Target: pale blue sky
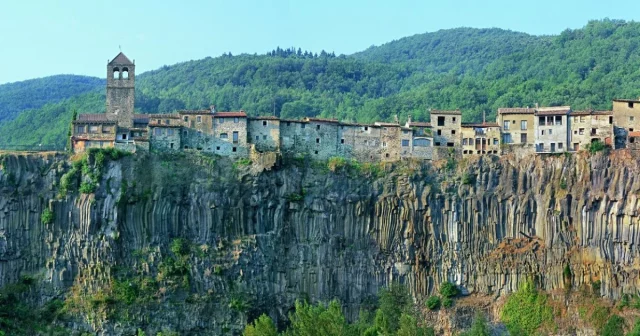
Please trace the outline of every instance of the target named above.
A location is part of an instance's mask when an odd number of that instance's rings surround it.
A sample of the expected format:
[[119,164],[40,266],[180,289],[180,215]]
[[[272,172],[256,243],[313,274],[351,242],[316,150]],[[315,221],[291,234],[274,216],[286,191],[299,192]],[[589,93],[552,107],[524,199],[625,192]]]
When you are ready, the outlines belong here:
[[637,20],[640,15],[640,1],[634,0],[475,0],[448,1],[444,0],[324,0],[320,1],[300,0],[237,0],[233,1],[203,0],[131,0],[127,1],[77,0],[0,0],[0,44],[4,52],[0,53],[0,83],[9,82],[63,73],[104,77],[106,61],[117,54],[119,44],[129,57],[136,60],[138,73],[179,62],[226,53],[263,53],[276,47],[296,47],[317,52],[324,50],[347,54],[409,35],[463,26],[472,27],[495,27],[536,34],[557,34],[567,28],[580,28],[590,20],[603,18]]

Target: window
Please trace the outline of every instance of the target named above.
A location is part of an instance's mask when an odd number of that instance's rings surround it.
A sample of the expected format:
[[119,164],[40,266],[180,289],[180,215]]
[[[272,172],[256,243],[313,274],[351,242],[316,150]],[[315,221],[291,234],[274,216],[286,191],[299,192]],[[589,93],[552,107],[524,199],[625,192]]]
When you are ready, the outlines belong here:
[[155,128],[154,131],[154,135],[159,136],[162,134],[162,130],[159,128]]
[[320,129],[320,125],[316,125],[316,129],[319,130]]
[[317,156],[318,152],[317,149],[316,151],[315,149],[314,154],[316,154]]
[[122,78],[125,79],[129,79],[128,72],[129,71],[127,67],[123,68],[122,73]]
[[319,144],[320,142],[320,138],[316,138],[316,143]]
[[585,117],[584,116],[580,116],[579,120],[580,118],[580,123],[584,123],[585,121]]
[[174,130],[172,129],[168,129],[167,131],[168,135],[172,136],[173,134],[174,136]]
[[224,122],[224,118],[219,118],[218,121],[219,119],[219,124],[225,123]]
[[238,143],[239,139],[239,135],[238,131],[234,131],[232,134],[232,137],[233,143]]
[[234,117],[234,123],[239,123],[239,118],[238,117]]
[[382,145],[382,147],[387,147],[387,146],[386,142],[383,142]]
[[635,142],[635,138],[634,137],[630,137],[629,140],[630,143],[634,143]]
[[257,134],[255,137],[256,142],[257,141],[259,140],[259,136]]
[[558,149],[563,149],[563,143],[559,142],[561,143],[558,143]]
[[[414,139],[413,143],[414,147],[428,147],[431,145],[429,139],[419,138],[418,139]],[[436,142],[436,146],[438,146],[441,144],[437,143]],[[404,147],[404,142],[403,145]],[[408,140],[406,141],[408,142]],[[408,143],[407,144],[408,147]]]
[[267,126],[267,121],[263,121],[262,124],[263,126]]
[[89,126],[89,133],[98,133],[99,129],[99,126]]
[[385,156],[387,158],[389,158],[389,153],[386,153]]
[[219,151],[220,149],[219,145],[218,147],[217,145],[216,150]]
[[174,143],[170,143],[170,149],[173,149],[174,147]]
[[521,123],[521,130],[527,130],[527,122],[526,120],[522,120]]
[[493,138],[493,145],[498,145],[499,143],[499,142],[498,138]]
[[159,124],[161,124],[161,119],[156,119],[156,123]]
[[368,145],[368,141],[366,140],[364,140],[364,145]]
[[635,121],[635,117],[634,116],[630,116],[629,119],[630,123],[631,122]]
[[345,141],[343,137],[341,140],[341,144],[344,144]]
[[196,122],[199,123],[203,122],[202,121],[202,118],[199,114],[196,118]]
[[545,130],[541,130],[541,135],[545,135]]
[[444,126],[445,124],[445,118],[444,116],[440,116],[438,117],[437,118],[437,126]]
[[303,129],[306,128],[306,124],[302,123],[304,124],[301,124],[301,128]]
[[463,143],[463,146],[468,144],[468,139],[467,138],[463,138],[462,145]]
[[596,135],[597,133],[597,128],[592,128],[591,131],[591,135]]
[[407,134],[410,132],[407,130],[403,130],[403,134]]
[[512,139],[512,135],[510,133],[507,133],[503,134],[503,143],[508,144],[513,142]]
[[228,134],[226,133],[221,133],[220,136],[221,139],[228,139]]
[[545,119],[547,118],[543,117],[539,117],[539,126],[544,126],[545,124]]
[[634,103],[632,102],[628,102],[628,108],[634,108]]
[[83,126],[76,126],[76,133],[84,133],[85,131],[85,127]]
[[579,128],[578,133],[580,135],[584,135],[584,128]]
[[552,129],[549,129],[548,132],[549,135],[552,135]]
[[184,122],[188,122],[189,119],[188,116],[184,116],[183,119]]
[[452,123],[456,123],[456,117],[452,117]]
[[364,131],[368,131],[368,126],[364,126]]
[[186,130],[183,131],[183,136],[187,137],[186,136],[188,135],[188,131]]
[[111,133],[113,129],[111,126],[103,126],[103,133]]
[[409,140],[402,140],[402,147],[408,147],[409,145]]
[[613,124],[613,118],[611,115],[609,118],[609,124]]
[[455,130],[451,130],[451,134],[454,135],[456,134],[456,131]]
[[521,137],[520,142],[521,143],[527,143],[527,134],[525,133],[523,133],[519,136]]
[[117,68],[113,68],[113,77],[111,78],[115,79],[119,79],[120,77],[120,75],[119,68],[115,67]]
[[169,119],[165,119],[164,121],[166,125],[169,125],[170,124],[170,120]]
[[287,122],[287,126],[291,126],[291,123],[289,122]]
[[447,147],[454,147],[454,143],[452,142],[448,142],[447,145]]
[[122,139],[125,140],[127,139],[127,134],[125,133],[123,134],[122,135]]
[[505,130],[509,130],[510,128],[510,121],[504,121],[503,124],[503,129]]
[[267,135],[263,135],[263,140],[267,140]]
[[203,134],[202,131],[199,130],[197,133],[198,133],[198,137],[202,137]]
[[[441,145],[440,142],[435,142],[434,146],[435,145],[436,146],[440,146]],[[414,141],[414,145],[415,147],[415,143]]]
[[555,125],[562,125],[562,116],[555,116]]
[[237,152],[237,147],[232,147],[232,152]]
[[442,131],[441,130],[437,130],[437,134],[438,136],[442,135]]

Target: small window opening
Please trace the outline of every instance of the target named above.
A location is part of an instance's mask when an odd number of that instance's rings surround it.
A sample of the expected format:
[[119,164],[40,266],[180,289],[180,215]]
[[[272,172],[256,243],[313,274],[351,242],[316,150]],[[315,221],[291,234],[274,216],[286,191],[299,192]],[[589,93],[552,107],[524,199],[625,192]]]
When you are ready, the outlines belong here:
[[320,129],[320,125],[316,125],[316,129],[319,130]]
[[343,137],[341,140],[341,144],[344,144],[345,141]]
[[218,152],[220,150],[220,146],[217,146],[216,149]]
[[232,150],[232,152],[237,152],[237,147],[233,147]]
[[267,121],[263,121],[262,124],[263,126],[267,126]]
[[119,67],[118,69],[117,67],[113,69],[113,79],[120,79],[120,74]]
[[313,154],[316,154],[317,156],[318,152],[317,150],[313,152],[315,153]]
[[451,134],[454,135],[456,134],[456,131],[455,130],[451,130]]
[[126,68],[123,68],[122,73],[122,79],[129,79],[129,77],[128,72],[129,72],[128,68],[124,67]]
[[634,108],[634,103],[632,102],[628,102],[628,107],[630,108]]
[[170,148],[173,149],[174,147],[174,143],[170,143]]
[[364,129],[366,131],[368,131],[368,126],[365,126]]
[[316,138],[316,143],[319,144],[320,142],[320,138]]

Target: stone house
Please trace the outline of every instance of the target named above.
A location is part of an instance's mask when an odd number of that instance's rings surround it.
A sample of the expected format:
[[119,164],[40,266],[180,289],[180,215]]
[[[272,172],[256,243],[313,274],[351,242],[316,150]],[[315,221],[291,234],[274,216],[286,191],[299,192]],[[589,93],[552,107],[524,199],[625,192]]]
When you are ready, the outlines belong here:
[[73,130],[71,139],[73,148],[72,148],[75,153],[83,152],[89,148],[99,148],[114,147],[116,136],[117,121],[111,119],[105,114],[80,114],[77,119],[72,122],[72,126]]
[[316,159],[326,159],[338,155],[338,131],[339,125],[338,120],[317,118],[306,118],[303,120],[280,120],[281,147],[282,152],[288,155],[307,154]]
[[375,122],[374,125],[380,128],[380,161],[397,161],[401,159],[402,145],[402,135],[403,135],[401,127],[398,123]]
[[595,141],[600,141],[612,147],[614,138],[613,135],[613,111],[601,111],[587,110],[585,111],[571,111],[570,116],[571,144],[571,151],[577,151],[586,149],[589,144]]
[[569,151],[567,144],[570,143],[570,135],[569,114],[572,109],[568,106],[561,106],[559,107],[552,107],[536,108],[535,113],[534,126],[536,130],[535,142],[536,144],[536,153],[553,153]]
[[488,123],[461,123],[462,151],[463,157],[473,155],[498,154],[500,149],[500,128],[497,123]]
[[[403,153],[403,157],[411,157],[413,158],[431,160],[433,157],[433,140],[431,123],[427,122],[418,122],[412,121],[411,116],[408,116],[408,120],[403,131],[403,138],[402,143]],[[406,145],[404,134],[407,134],[411,136],[409,143],[409,150],[405,152]]]
[[[212,118],[212,128],[211,133],[213,140],[211,148],[215,154],[226,156],[248,156],[247,129],[247,115],[243,110],[235,112],[215,112],[211,114]],[[206,134],[203,130],[201,134]],[[196,125],[198,124],[196,118]]]
[[498,108],[497,121],[500,128],[501,126],[501,143],[507,146],[514,145],[524,148],[532,148],[535,140],[534,117],[535,109],[527,107],[525,108]]
[[181,134],[182,124],[180,115],[176,114],[154,114],[149,117],[148,128],[150,132],[149,141],[150,139],[150,149],[157,151],[170,151],[179,150],[182,148],[181,141]]
[[280,121],[277,117],[271,116],[264,116],[262,117],[249,117],[247,122],[249,143],[251,143],[257,151],[261,152],[272,151],[280,151]]
[[452,147],[457,148],[460,144],[461,118],[461,112],[458,110],[451,111],[433,110],[430,114],[432,130],[433,133],[434,147]]
[[631,136],[630,133],[640,131],[640,100],[626,99],[613,99],[613,122],[614,126],[615,148],[626,148],[631,141],[636,142],[635,136]]
[[340,149],[339,153],[343,156],[365,162],[373,162],[380,161],[382,154],[382,127],[376,125],[352,123],[340,123],[339,141]]

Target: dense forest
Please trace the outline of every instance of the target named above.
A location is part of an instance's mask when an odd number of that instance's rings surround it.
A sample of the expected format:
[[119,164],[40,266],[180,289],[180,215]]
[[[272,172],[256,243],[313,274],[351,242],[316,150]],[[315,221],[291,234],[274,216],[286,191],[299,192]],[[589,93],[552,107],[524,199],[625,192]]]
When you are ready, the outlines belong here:
[[[337,55],[329,52],[313,53],[294,48],[284,49],[278,48],[263,55],[226,55],[167,66],[137,76],[136,110],[150,113],[201,108],[214,104],[221,110],[245,109],[250,115],[274,115],[290,118],[309,116],[331,117],[351,121],[370,122],[376,120],[392,120],[394,113],[404,119],[410,114],[417,120],[428,118],[428,109],[461,109],[465,121],[479,121],[485,111],[488,118],[494,118],[498,107],[532,106],[536,103],[549,106],[570,105],[575,109],[610,109],[613,97],[631,98],[640,96],[640,23],[608,20],[590,21],[584,28],[565,31],[555,36],[535,36],[498,29],[461,28],[411,36],[351,55]],[[37,90],[22,90],[20,96],[0,85],[0,101],[14,102],[11,108],[0,107],[0,146],[23,144],[49,144],[64,145],[70,119],[74,112],[104,112],[104,88],[91,90],[79,80],[62,85],[46,96]],[[22,102],[40,102],[49,99],[50,104],[31,106]],[[16,118],[16,109],[22,109]]]

